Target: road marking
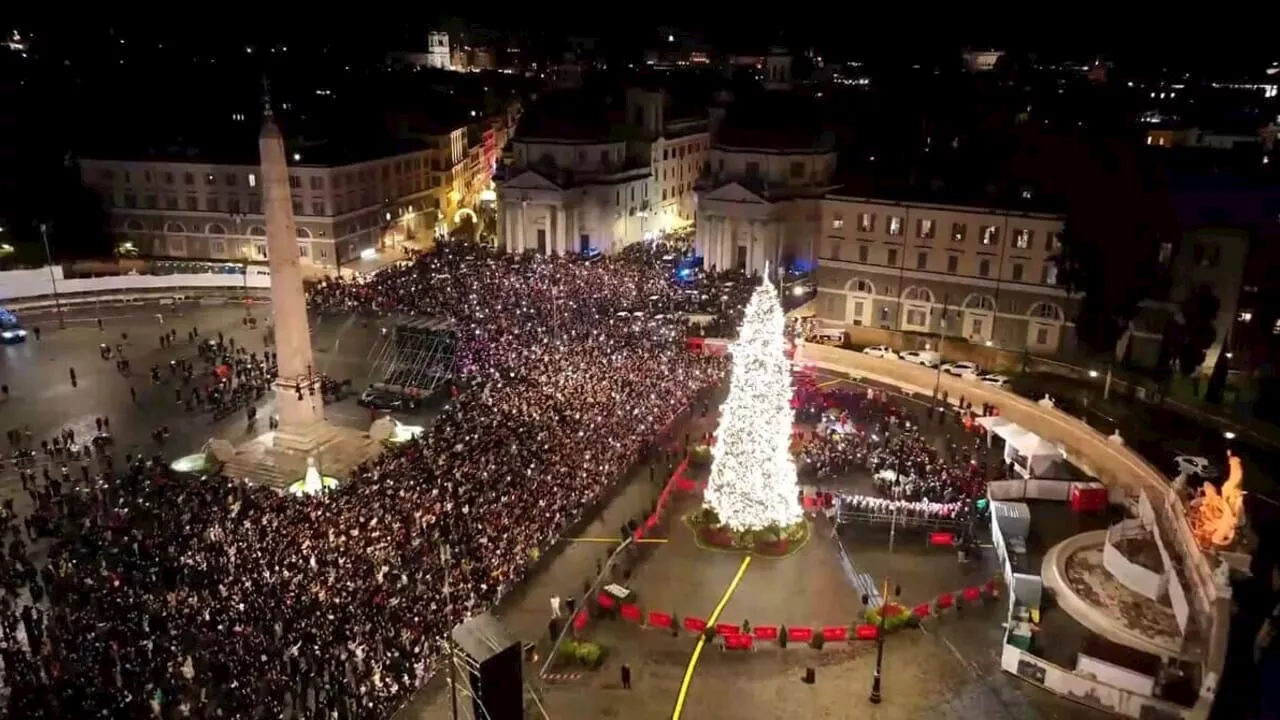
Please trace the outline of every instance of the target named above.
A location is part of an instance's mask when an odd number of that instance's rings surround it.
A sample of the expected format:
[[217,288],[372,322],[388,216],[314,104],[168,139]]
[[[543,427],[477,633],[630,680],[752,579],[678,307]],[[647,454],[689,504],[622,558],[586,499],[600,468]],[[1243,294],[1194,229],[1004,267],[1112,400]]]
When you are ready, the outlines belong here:
[[[706,635],[700,635],[684,675],[673,712],[672,720],[679,720],[695,668],[706,642]],[[713,627],[722,611],[737,588],[753,557],[748,554],[743,560],[735,576],[729,585],[707,621],[707,627]]]
[[[577,538],[568,538],[569,542],[615,543],[621,543],[623,538],[617,537],[612,538],[604,537],[579,537]],[[639,539],[633,539],[633,542],[640,543],[667,543],[670,539],[662,538],[641,538]]]

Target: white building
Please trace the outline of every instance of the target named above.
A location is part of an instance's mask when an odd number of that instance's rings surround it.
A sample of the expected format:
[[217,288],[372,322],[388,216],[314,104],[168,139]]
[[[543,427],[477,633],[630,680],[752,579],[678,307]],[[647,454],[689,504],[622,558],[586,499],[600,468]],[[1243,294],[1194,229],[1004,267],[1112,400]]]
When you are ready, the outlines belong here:
[[450,69],[452,65],[449,34],[445,32],[433,31],[428,34],[427,67],[435,69]]
[[1062,215],[993,208],[859,197],[842,192],[829,194],[823,201],[820,239],[817,248],[818,292],[816,303],[817,315],[830,324],[872,327],[902,332],[939,333],[977,343],[1052,355],[1075,338],[1065,330],[1075,316],[1076,302],[1058,282],[1053,258],[1060,248],[1064,219]]
[[510,252],[536,251],[543,254],[596,251],[612,254],[624,246],[694,222],[694,182],[703,170],[709,146],[705,117],[680,120],[667,120],[668,96],[660,91],[631,90],[627,95],[626,117],[590,123],[557,111],[559,104],[580,112],[580,105],[561,98],[545,101],[527,115],[513,144],[512,158],[498,189],[500,208],[499,243]]
[[812,261],[821,218],[821,198],[830,187],[836,167],[836,154],[832,137],[821,132],[809,134],[792,129],[775,132],[748,129],[729,121],[713,143],[708,171],[697,191],[698,214],[695,249],[707,268],[737,268],[752,273],[762,271],[767,263],[772,267]]

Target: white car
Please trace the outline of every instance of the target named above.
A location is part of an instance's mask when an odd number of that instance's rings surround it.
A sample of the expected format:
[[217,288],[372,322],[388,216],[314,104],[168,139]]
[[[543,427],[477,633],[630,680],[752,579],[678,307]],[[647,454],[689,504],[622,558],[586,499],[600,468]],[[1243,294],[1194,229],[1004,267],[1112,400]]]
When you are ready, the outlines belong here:
[[941,365],[941,371],[959,377],[973,378],[981,375],[981,368],[974,363],[967,361],[960,361],[962,362],[948,363]]
[[939,360],[938,353],[930,351],[906,351],[899,354],[899,359],[911,363],[931,368],[937,367]]
[[996,373],[988,373],[978,376],[979,381],[988,385],[1000,388],[1005,388],[1009,386],[1011,379],[1004,375]]
[[874,357],[889,359],[895,359],[899,356],[892,348],[882,345],[877,345],[864,348],[861,353]]
[[1214,478],[1218,476],[1218,471],[1207,458],[1199,456],[1192,456],[1182,455],[1174,458],[1175,466],[1178,474],[1185,474],[1189,476],[1197,476],[1201,478]]

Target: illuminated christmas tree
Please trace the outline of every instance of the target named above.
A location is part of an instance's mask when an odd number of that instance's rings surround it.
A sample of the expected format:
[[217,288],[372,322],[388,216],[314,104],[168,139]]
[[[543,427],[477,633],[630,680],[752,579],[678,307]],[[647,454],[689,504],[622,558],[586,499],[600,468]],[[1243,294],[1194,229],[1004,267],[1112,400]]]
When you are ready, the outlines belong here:
[[705,499],[722,524],[735,531],[756,530],[772,526],[784,529],[801,521],[803,516],[798,497],[796,468],[790,449],[794,415],[791,403],[793,390],[790,363],[785,355],[784,316],[775,288],[766,281],[757,288],[747,305],[737,341],[732,346],[732,372],[730,390],[722,408]]

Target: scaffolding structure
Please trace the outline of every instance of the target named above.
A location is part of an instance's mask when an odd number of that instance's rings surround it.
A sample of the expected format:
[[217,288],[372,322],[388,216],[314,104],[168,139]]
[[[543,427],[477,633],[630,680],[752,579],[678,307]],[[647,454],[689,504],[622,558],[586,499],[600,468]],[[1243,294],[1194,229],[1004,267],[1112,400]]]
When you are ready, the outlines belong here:
[[454,323],[438,317],[419,317],[403,316],[396,320],[370,351],[369,358],[371,362],[370,384],[382,389],[424,397],[433,394],[455,375],[456,367],[455,351],[457,339]]

